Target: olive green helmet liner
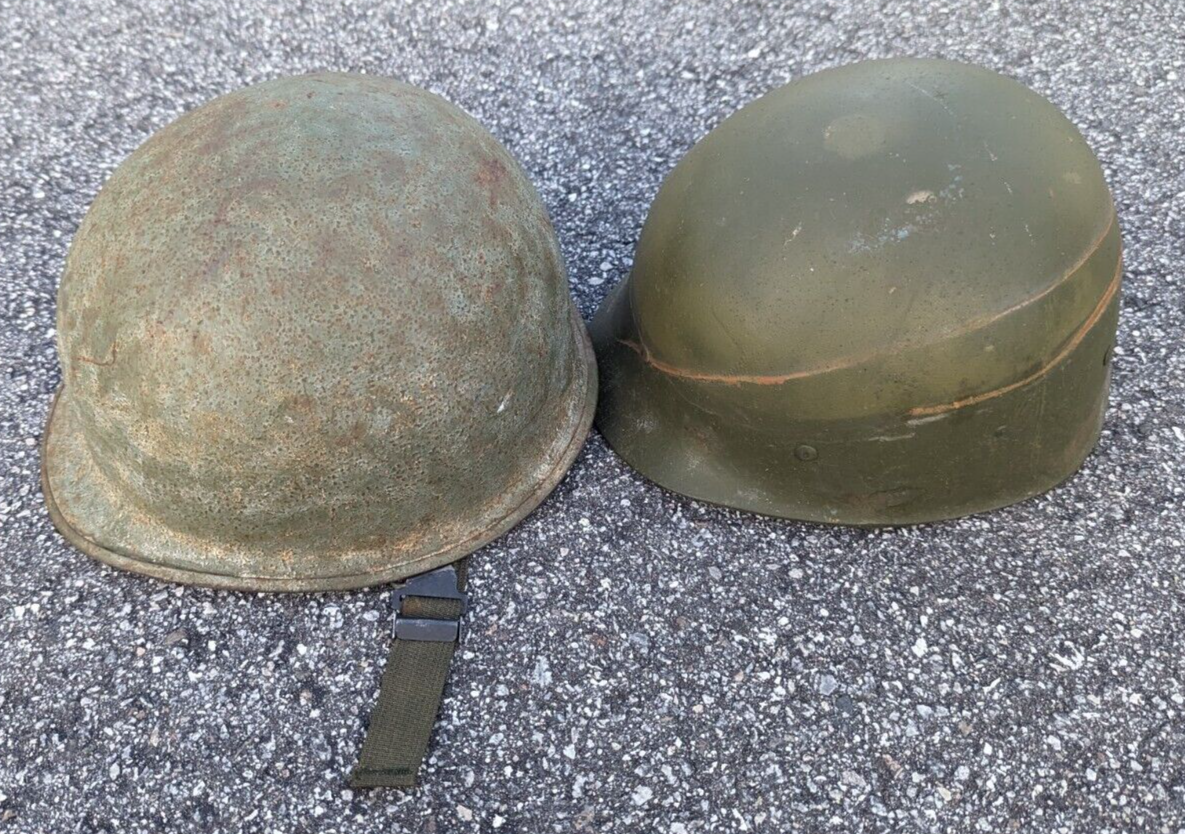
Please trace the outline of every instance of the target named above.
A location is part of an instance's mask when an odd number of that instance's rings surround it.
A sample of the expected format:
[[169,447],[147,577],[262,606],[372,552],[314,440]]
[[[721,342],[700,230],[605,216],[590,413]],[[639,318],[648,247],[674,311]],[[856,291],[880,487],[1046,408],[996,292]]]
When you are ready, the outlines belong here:
[[1100,166],[1076,129],[1048,102],[1014,81],[983,69],[945,61],[900,59],[859,63],[800,79],[759,99],[727,119],[685,155],[665,181],[645,222],[630,276],[610,293],[590,325],[602,380],[597,425],[613,449],[643,474],[667,488],[705,501],[779,517],[864,526],[920,523],[994,509],[1045,491],[1075,472],[1098,439],[1106,406],[1122,272],[1120,229]]

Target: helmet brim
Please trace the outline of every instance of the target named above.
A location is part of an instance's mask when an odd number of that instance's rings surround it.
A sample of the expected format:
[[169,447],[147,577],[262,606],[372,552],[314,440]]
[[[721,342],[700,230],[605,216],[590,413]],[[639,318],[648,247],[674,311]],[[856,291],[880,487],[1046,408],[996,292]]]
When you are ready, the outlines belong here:
[[[260,575],[251,548],[209,542],[191,543],[197,546],[223,549],[219,561],[228,567],[220,573],[188,567],[172,555],[186,546],[186,537],[123,505],[119,496],[97,487],[92,455],[74,419],[67,386],[59,388],[51,405],[41,449],[41,484],[48,512],[55,527],[72,546],[112,567],[171,582],[242,591],[295,592],[348,590],[394,582],[463,558],[507,532],[543,502],[565,476],[583,446],[594,417],[598,387],[596,361],[586,329],[573,308],[573,331],[580,360],[565,397],[568,407],[561,411],[567,418],[559,424],[532,477],[518,482],[515,489],[490,503],[465,529],[456,531],[445,546],[422,551],[399,542],[365,553],[351,552],[350,564],[364,563],[366,568],[338,574],[301,575],[298,565],[291,575]],[[123,548],[82,520],[103,519],[108,530],[131,524],[143,527],[136,540],[155,542],[157,547]],[[334,565],[333,553],[318,563]]]

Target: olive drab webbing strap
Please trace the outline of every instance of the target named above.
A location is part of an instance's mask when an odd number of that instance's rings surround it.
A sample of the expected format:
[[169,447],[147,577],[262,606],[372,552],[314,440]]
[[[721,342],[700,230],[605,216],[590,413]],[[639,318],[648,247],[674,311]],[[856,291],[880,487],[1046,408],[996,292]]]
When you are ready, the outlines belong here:
[[418,772],[426,752],[442,699],[453,655],[461,635],[461,622],[467,606],[466,582],[467,558],[413,578],[395,591],[393,636],[376,706],[363,745],[358,764],[350,778],[351,787],[416,787]]

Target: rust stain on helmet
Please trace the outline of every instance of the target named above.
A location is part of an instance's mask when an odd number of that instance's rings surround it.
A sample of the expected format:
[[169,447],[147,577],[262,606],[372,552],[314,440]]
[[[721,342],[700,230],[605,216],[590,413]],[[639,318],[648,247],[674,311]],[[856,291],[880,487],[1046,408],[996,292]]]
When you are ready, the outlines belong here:
[[355,587],[398,579],[461,557],[511,527],[542,500],[563,475],[581,446],[591,419],[597,378],[584,328],[572,306],[554,233],[534,188],[506,150],[472,118],[434,94],[386,79],[339,73],[275,80],[220,97],[163,128],[127,159],[102,188],[72,242],[58,297],[58,336],[64,383],[51,412],[42,455],[44,492],[54,522],[73,545],[113,565],[166,579],[257,590],[308,590]]

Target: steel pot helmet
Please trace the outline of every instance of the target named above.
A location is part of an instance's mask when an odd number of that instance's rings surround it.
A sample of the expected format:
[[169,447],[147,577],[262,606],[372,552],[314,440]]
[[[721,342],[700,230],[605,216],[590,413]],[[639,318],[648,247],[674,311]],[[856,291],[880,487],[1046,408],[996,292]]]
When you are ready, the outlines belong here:
[[437,96],[394,81],[340,73],[269,81],[216,99],[159,131],[115,170],[84,219],[70,250],[58,297],[58,343],[64,378],[45,436],[43,484],[53,520],[72,544],[109,564],[166,579],[253,590],[308,590],[355,587],[390,581],[458,559],[506,530],[540,502],[569,467],[586,435],[595,394],[595,370],[582,325],[574,312],[554,234],[538,196],[512,157],[472,118]]
[[1106,401],[1121,279],[1121,237],[1101,168],[1077,130],[1049,102],[1014,81],[980,68],[937,60],[870,61],[813,75],[774,91],[730,117],[691,150],[665,181],[644,226],[631,275],[605,302],[591,328],[603,378],[597,424],[613,448],[645,475],[673,490],[723,505],[795,519],[864,525],[924,522],[999,507],[1046,490],[1073,473],[1097,441]]

